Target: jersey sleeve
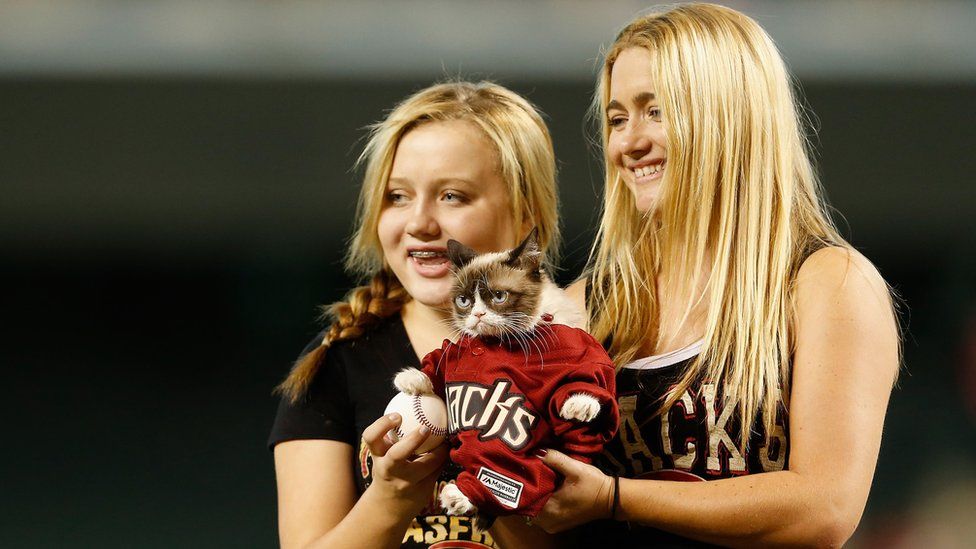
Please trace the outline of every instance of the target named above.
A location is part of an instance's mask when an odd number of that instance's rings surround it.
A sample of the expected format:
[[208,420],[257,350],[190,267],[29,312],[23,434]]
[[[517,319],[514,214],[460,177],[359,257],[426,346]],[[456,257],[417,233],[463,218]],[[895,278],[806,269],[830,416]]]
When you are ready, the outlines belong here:
[[445,348],[449,345],[449,341],[445,340],[441,348],[433,350],[425,356],[421,362],[421,370],[431,381],[433,385],[435,394],[444,400],[445,396],[444,366],[443,361]]
[[[269,448],[273,449],[276,444],[291,440],[316,439],[335,440],[353,444],[356,435],[344,364],[334,349],[329,348],[310,385],[306,395],[293,404],[286,396],[281,399],[268,441]],[[321,342],[321,335],[305,349],[304,354],[314,348],[314,344]]]
[[[611,364],[590,359],[577,365],[576,369],[564,379],[562,384],[557,388],[549,402],[549,412],[555,437],[560,441],[562,451],[578,460],[589,463],[594,455],[600,452],[605,444],[612,439],[616,432],[619,421],[619,413],[615,393],[615,370]],[[578,393],[584,393],[597,399],[601,407],[599,415],[592,422],[583,422],[563,419],[559,413],[563,405],[569,397]]]

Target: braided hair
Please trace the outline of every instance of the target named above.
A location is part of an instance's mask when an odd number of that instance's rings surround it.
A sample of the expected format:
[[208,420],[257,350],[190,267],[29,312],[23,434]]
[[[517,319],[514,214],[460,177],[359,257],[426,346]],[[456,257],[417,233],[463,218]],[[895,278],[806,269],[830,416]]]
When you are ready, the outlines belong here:
[[375,274],[368,284],[354,288],[342,300],[323,307],[323,316],[331,322],[319,346],[300,357],[294,364],[287,378],[276,388],[276,392],[280,393],[294,403],[305,393],[330,347],[339,342],[356,339],[377,326],[385,319],[399,312],[403,306],[410,298],[406,291],[397,278],[389,270],[385,269]]

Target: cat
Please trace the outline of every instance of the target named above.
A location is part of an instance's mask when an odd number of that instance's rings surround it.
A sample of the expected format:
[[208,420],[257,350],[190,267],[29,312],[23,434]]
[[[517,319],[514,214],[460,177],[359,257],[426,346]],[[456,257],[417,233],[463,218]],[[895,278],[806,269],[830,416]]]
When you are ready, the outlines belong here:
[[[437,394],[447,397],[452,437],[460,430],[475,429],[459,418],[479,417],[500,426],[516,406],[525,403],[526,411],[520,417],[546,418],[537,409],[546,407],[550,399],[564,399],[558,410],[558,419],[549,418],[547,423],[561,423],[561,432],[573,431],[579,437],[609,404],[612,425],[595,427],[604,443],[616,429],[616,402],[613,396],[613,364],[600,346],[582,330],[586,324],[586,316],[549,277],[544,268],[536,228],[514,250],[481,254],[454,240],[448,241],[447,252],[456,279],[451,291],[452,323],[459,337],[457,344],[449,342],[426,357],[424,370],[406,369],[397,374],[393,383],[399,391],[410,394]],[[488,450],[510,451],[523,457],[528,438],[534,437],[534,419],[508,425],[503,433],[500,427],[481,427],[477,438],[470,434],[462,437],[461,446],[495,445]],[[480,467],[477,480],[489,485],[482,472],[487,469],[504,487],[488,486],[502,507],[489,500],[493,515],[518,509],[523,485],[532,488],[535,480],[551,491],[554,478],[511,479],[509,472]],[[461,489],[463,472],[457,483],[447,484],[440,494],[440,504],[449,515],[479,514],[479,507]],[[486,370],[484,380],[475,374],[453,375],[450,364],[463,359],[464,349],[470,349],[472,364]],[[501,411],[489,409],[494,394],[504,395],[508,407]],[[577,351],[584,366],[566,362],[567,350],[571,354]],[[550,424],[545,436],[550,438],[536,443],[557,444]],[[574,382],[572,394],[561,394],[559,386]],[[458,449],[452,451],[452,459],[464,458],[469,452]],[[534,515],[542,505],[531,501],[527,514]],[[508,436],[508,450],[493,441]],[[483,491],[467,480],[468,491]],[[518,374],[506,368],[523,368]],[[437,388],[428,373],[438,379]],[[518,364],[519,352],[526,360]],[[498,383],[507,383],[499,393]],[[539,405],[529,406],[534,397]],[[509,378],[522,380],[513,385]],[[513,496],[517,485],[519,497]]]

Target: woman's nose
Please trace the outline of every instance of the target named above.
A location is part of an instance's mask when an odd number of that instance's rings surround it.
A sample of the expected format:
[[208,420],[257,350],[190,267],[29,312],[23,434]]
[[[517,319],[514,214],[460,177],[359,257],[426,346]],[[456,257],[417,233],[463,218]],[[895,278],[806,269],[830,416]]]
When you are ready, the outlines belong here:
[[431,210],[431,206],[421,201],[417,201],[406,227],[406,231],[411,235],[417,237],[435,237],[439,236],[439,225],[435,216]]
[[652,146],[652,142],[646,133],[646,129],[643,120],[639,119],[627,124],[621,140],[622,152],[627,155],[634,158],[640,158],[647,154]]

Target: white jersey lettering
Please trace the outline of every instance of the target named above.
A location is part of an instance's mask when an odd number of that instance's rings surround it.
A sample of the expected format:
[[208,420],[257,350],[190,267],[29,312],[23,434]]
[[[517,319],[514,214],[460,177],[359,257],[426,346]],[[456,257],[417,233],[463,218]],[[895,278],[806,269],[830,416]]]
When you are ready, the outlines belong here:
[[726,426],[734,411],[734,407],[730,406],[726,407],[716,422],[716,385],[712,383],[707,383],[702,385],[702,393],[704,397],[707,417],[708,444],[708,454],[705,467],[711,472],[722,473],[721,461],[719,457],[719,445],[724,446],[728,456],[729,472],[746,472],[746,462],[726,430]]
[[690,471],[695,460],[696,454],[696,445],[693,441],[689,440],[685,442],[684,453],[676,453],[670,438],[670,413],[680,406],[685,420],[691,420],[695,418],[694,400],[687,390],[682,394],[680,399],[673,404],[671,408],[662,415],[661,428],[662,446],[666,454],[671,456],[674,468]]
[[498,380],[491,386],[485,386],[473,383],[450,383],[446,388],[449,428],[452,433],[469,430],[479,430],[479,440],[497,438],[514,450],[521,449],[530,442],[532,429],[538,421],[538,416],[524,405],[525,395],[508,392],[512,385],[509,380]]
[[[768,442],[761,448],[759,456],[761,466],[765,472],[776,471],[780,471],[784,469],[786,456],[787,440],[784,427],[777,421],[774,427]],[[776,451],[776,460],[770,460],[770,451]]]
[[643,440],[639,426],[634,418],[637,402],[637,396],[627,396],[618,399],[620,422],[618,436],[622,444],[625,456],[630,459],[634,474],[638,475],[644,473],[645,469],[642,457],[651,461],[651,470],[658,470],[663,468],[663,462],[661,458],[652,454]]

